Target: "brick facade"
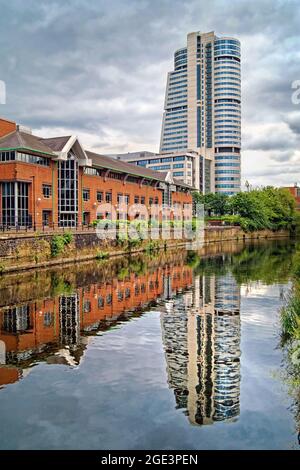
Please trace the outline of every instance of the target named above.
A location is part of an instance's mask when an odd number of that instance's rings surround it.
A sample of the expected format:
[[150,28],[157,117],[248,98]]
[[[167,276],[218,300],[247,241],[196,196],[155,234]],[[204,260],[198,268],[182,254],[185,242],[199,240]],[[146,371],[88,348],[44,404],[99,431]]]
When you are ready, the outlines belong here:
[[[68,226],[60,217],[59,194],[59,175],[65,175],[65,184],[71,196],[78,201],[74,217],[74,225],[89,224],[98,218],[104,218],[111,212],[110,218],[117,218],[116,210],[119,200],[126,197],[128,205],[137,204],[144,204],[148,210],[151,205],[160,206],[167,200],[164,193],[168,193],[168,202],[171,206],[175,205],[183,209],[184,205],[192,203],[192,188],[178,181],[174,181],[169,175],[142,168],[126,163],[122,163],[107,157],[84,151],[80,145],[77,138],[72,136],[49,139],[43,139],[22,131],[14,124],[0,119],[0,166],[0,226],[26,225],[37,228],[47,225],[55,225]],[[60,170],[68,159],[76,160],[76,178],[75,189],[68,169]],[[24,204],[19,197],[21,189],[8,183],[24,183],[26,187],[26,200]],[[99,204],[109,201],[112,205],[111,211],[104,209],[99,214]],[[26,204],[26,221],[17,213],[22,205]],[[12,195],[9,199],[5,198],[9,191]],[[128,218],[135,218],[133,213]],[[158,218],[162,219],[161,212]]]
[[[0,308],[0,342],[4,347],[5,353],[10,359],[8,364],[0,368],[0,386],[17,381],[21,372],[13,365],[16,361],[22,368],[22,358],[26,357],[25,366],[36,357],[45,358],[45,351],[51,347],[46,357],[53,355],[65,346],[69,348],[75,359],[79,361],[84,349],[81,333],[99,329],[101,322],[117,320],[127,312],[140,311],[153,301],[164,296],[164,284],[163,279],[168,278],[171,292],[175,294],[179,290],[192,286],[193,274],[192,268],[179,264],[171,267],[161,266],[154,270],[138,276],[132,272],[123,281],[115,277],[99,284],[89,284],[85,287],[75,288],[73,294],[57,296],[51,299],[45,299],[28,302],[9,307]],[[75,300],[72,311],[67,307],[68,301],[73,296]],[[69,316],[68,328],[64,327],[64,319]],[[16,327],[17,318],[22,327],[19,331]]]

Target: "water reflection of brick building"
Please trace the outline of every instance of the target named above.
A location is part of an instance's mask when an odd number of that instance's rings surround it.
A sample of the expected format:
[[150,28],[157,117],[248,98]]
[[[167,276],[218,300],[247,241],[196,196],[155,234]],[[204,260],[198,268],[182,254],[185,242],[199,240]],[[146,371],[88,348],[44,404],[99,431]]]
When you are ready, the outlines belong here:
[[170,267],[159,267],[142,275],[127,272],[121,279],[116,278],[97,284],[91,284],[77,289],[73,292],[58,296],[54,298],[25,303],[21,305],[0,308],[0,341],[1,351],[0,386],[9,383],[15,382],[22,374],[23,369],[28,367],[35,361],[45,360],[49,363],[60,363],[75,365],[79,363],[87,343],[86,335],[98,330],[102,325],[118,320],[135,311],[140,311],[152,302],[160,298],[166,298],[165,286],[169,285],[169,290],[175,293],[192,285],[192,270],[180,264]]
[[240,291],[231,273],[220,277],[212,276],[195,277],[193,291],[185,294],[183,298],[175,299],[162,316],[163,341],[165,346],[169,386],[174,390],[177,408],[185,409],[190,421],[194,424],[208,424],[234,418],[239,415],[240,376]]

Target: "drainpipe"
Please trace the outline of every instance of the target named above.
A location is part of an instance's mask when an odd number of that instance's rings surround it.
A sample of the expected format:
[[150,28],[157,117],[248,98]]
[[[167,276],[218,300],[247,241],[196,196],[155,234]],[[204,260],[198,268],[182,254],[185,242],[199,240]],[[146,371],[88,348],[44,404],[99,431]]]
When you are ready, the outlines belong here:
[[14,183],[14,197],[15,215],[15,225],[17,228],[18,224],[18,183],[16,180]]
[[56,192],[54,175],[54,171],[57,166],[57,162],[53,162],[52,165],[52,223],[54,228],[55,220],[55,196]]

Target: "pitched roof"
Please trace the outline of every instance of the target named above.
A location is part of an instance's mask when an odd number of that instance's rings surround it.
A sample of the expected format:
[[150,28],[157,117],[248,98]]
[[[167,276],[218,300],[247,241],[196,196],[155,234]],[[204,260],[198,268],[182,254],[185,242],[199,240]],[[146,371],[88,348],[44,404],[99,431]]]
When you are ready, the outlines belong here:
[[[164,182],[166,181],[167,172],[161,172],[150,169],[143,166],[138,166],[138,165],[113,158],[95,153],[90,151],[86,151],[88,158],[92,159],[93,165],[113,170],[118,172],[125,172],[135,176],[138,176],[159,181]],[[184,187],[188,189],[193,189],[191,186],[179,180],[174,178],[174,184],[180,186]]]
[[63,136],[59,137],[47,138],[39,139],[42,141],[54,151],[57,152],[62,151],[62,150],[71,137],[72,136]]
[[164,182],[166,177],[167,173],[158,172],[144,167],[118,160],[112,158],[107,156],[97,154],[93,152],[86,151],[88,158],[91,158],[94,165],[113,170],[121,172],[129,173],[132,175],[143,177],[160,181]]
[[52,149],[43,142],[43,140],[38,137],[31,134],[25,133],[18,130],[5,136],[0,139],[0,149],[11,149],[30,150],[39,153],[47,154],[51,156],[54,156]]
[[[1,138],[0,139],[0,150],[16,149],[45,154],[56,158],[55,152],[60,152],[65,146],[71,137],[72,136],[66,136],[50,138],[45,139],[40,137],[17,130]],[[167,172],[160,172],[120,160],[88,151],[85,151],[86,155],[92,160],[93,165],[118,172],[127,173],[131,175],[154,180],[162,182],[166,181]],[[174,179],[174,184],[191,189],[193,189],[190,186],[178,180]]]

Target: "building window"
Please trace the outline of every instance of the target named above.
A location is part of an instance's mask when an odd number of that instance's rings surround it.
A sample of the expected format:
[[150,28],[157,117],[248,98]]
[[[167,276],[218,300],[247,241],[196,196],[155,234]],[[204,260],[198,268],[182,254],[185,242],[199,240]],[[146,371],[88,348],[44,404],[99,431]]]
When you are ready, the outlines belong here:
[[90,200],[90,190],[88,189],[83,189],[83,201],[87,202],[88,201]]
[[74,227],[77,225],[78,205],[78,163],[75,157],[72,153],[69,153],[67,161],[58,161],[58,186],[59,220],[59,225],[63,227]]
[[103,200],[103,192],[101,191],[97,191],[97,200],[100,204]]
[[21,161],[22,162],[36,164],[44,166],[50,166],[50,158],[39,156],[31,155],[17,152],[16,159],[17,161]]
[[29,305],[24,305],[17,307],[13,307],[3,311],[3,316],[2,329],[10,333],[24,332],[32,328],[31,321]]
[[149,204],[150,206],[153,205],[153,199],[151,196],[149,199]]
[[139,196],[134,196],[134,203],[137,204],[138,204],[140,200]]
[[136,285],[135,288],[135,296],[138,296],[140,292],[140,290],[139,285]]
[[175,156],[177,157],[173,157],[173,161],[184,161],[185,160],[185,156]]
[[154,202],[157,206],[159,202],[159,201],[158,197],[155,197],[155,200]]
[[101,296],[99,296],[98,299],[98,308],[101,309],[104,307],[104,298]]
[[15,160],[15,153],[14,151],[8,152],[9,151],[5,152],[0,152],[0,162],[13,161]]
[[143,196],[141,196],[141,204],[143,204],[144,206],[145,202],[145,197]]
[[112,201],[112,193],[110,192],[106,192],[106,196],[105,194],[106,200],[105,198],[106,202],[107,203],[111,203]]
[[45,312],[44,315],[44,327],[49,327],[53,326],[54,323],[53,318],[53,313],[51,312]]
[[106,303],[107,305],[111,305],[112,303],[112,294],[107,294],[106,299]]
[[125,290],[125,299],[126,299],[130,298],[131,293],[130,288],[127,287]]
[[83,173],[84,171],[84,174],[88,175],[97,176],[101,176],[101,170],[99,169],[89,167],[85,167]]
[[120,204],[123,202],[123,195],[122,193],[118,193],[117,196],[117,203]]
[[82,218],[83,225],[89,225],[90,223],[90,213],[88,212],[83,212],[83,220]]
[[130,197],[129,194],[125,194],[124,199],[125,204],[127,204],[128,205],[130,201]]
[[29,195],[29,184],[21,182],[9,182],[5,183],[2,183],[1,187],[2,199],[2,224],[6,226],[31,226],[32,222],[28,207],[29,207],[28,197]]
[[51,211],[47,210],[43,210],[42,213],[42,222],[43,226],[50,226],[51,218]]
[[117,293],[117,297],[119,302],[123,301],[124,295],[122,291],[118,291]]
[[174,169],[183,168],[184,168],[184,164],[180,163],[176,163],[178,164],[174,164],[173,167]]
[[49,199],[52,195],[52,186],[47,184],[44,184],[42,185],[43,197]]
[[84,313],[89,313],[91,310],[91,302],[88,300],[84,300]]

